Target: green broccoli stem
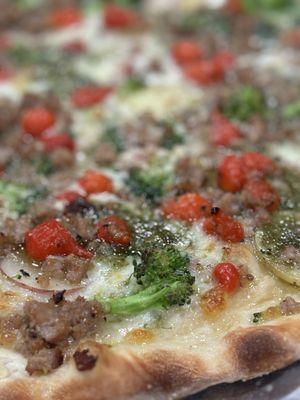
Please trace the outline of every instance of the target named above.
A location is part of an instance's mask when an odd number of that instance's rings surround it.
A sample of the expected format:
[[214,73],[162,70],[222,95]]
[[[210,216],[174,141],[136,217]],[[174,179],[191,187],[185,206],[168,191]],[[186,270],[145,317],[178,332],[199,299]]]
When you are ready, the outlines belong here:
[[170,295],[177,289],[180,282],[176,281],[163,287],[159,284],[154,284],[143,290],[133,295],[126,296],[122,297],[112,298],[107,298],[103,299],[101,296],[97,295],[95,297],[96,300],[100,302],[103,308],[105,313],[110,314],[124,316],[129,315],[136,314],[149,309],[158,308],[164,308],[167,304],[166,298]]

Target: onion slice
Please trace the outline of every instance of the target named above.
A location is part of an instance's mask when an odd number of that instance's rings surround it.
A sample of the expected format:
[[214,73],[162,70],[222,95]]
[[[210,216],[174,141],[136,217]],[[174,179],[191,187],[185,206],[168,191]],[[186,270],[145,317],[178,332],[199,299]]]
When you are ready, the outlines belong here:
[[71,284],[64,280],[51,279],[49,284],[49,288],[43,288],[37,281],[39,274],[38,270],[20,257],[14,255],[10,255],[0,260],[0,272],[4,277],[17,286],[21,288],[32,292],[37,294],[44,295],[51,295],[55,292],[65,290],[66,295],[79,291],[85,286],[75,286]]

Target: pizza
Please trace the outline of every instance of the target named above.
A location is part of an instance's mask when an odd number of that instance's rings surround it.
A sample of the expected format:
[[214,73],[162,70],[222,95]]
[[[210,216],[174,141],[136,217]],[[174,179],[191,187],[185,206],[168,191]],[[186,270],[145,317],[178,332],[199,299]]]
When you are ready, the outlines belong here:
[[295,0],[161,1],[118,0],[114,1],[78,0],[2,0],[0,20],[0,254],[0,400],[21,399],[76,400],[181,398],[219,383],[250,379],[282,368],[300,359],[300,243],[299,239],[300,163],[299,129],[300,125],[300,53],[299,2]]

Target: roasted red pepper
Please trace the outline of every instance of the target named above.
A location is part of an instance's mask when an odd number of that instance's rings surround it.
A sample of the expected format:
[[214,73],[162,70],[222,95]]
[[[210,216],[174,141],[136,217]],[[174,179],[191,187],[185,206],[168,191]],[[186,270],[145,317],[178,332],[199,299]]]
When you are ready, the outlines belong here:
[[262,175],[272,172],[275,170],[275,165],[273,161],[273,160],[261,153],[257,152],[246,152],[241,156],[241,160],[243,168],[248,177],[252,174],[250,173],[256,173]]
[[81,187],[85,190],[87,194],[99,193],[104,192],[113,192],[114,188],[111,179],[101,173],[92,170],[88,170],[78,181]]
[[185,39],[177,41],[173,45],[171,51],[174,58],[177,62],[178,64],[182,64],[200,59],[202,56],[202,50],[198,43],[192,40],[183,40]]
[[244,188],[244,197],[245,205],[250,208],[254,208],[254,209],[259,207],[264,208],[270,212],[274,212],[279,208],[280,202],[280,198],[276,190],[270,183],[263,179],[252,179],[247,182]]
[[241,242],[244,238],[244,231],[242,225],[237,221],[230,216],[225,214],[219,209],[216,213],[212,214],[204,220],[203,225],[203,229],[207,234],[211,234],[216,236],[220,239],[229,242],[236,243]]
[[112,4],[108,4],[104,9],[104,24],[107,28],[114,29],[131,28],[139,26],[141,22],[141,18],[134,10],[116,5]]
[[90,107],[98,103],[101,103],[108,95],[112,90],[112,88],[110,87],[88,86],[82,86],[84,87],[77,88],[73,93],[71,97],[71,100],[73,104],[76,108],[85,108]]
[[223,76],[223,72],[220,68],[218,64],[213,60],[200,60],[198,61],[194,61],[184,65],[183,67],[183,71],[186,77],[187,77],[201,85],[206,85],[214,83],[220,80]]
[[62,134],[51,135],[47,136],[42,136],[40,139],[44,146],[44,148],[47,152],[51,152],[59,148],[65,148],[71,151],[75,151],[75,143],[73,139],[67,134],[62,133]]
[[21,123],[22,127],[26,133],[30,134],[35,137],[39,137],[45,130],[53,126],[55,122],[55,116],[53,112],[43,107],[35,107],[37,108],[32,108],[25,111],[21,119]]
[[83,195],[75,191],[71,190],[67,191],[66,191],[57,195],[56,197],[59,201],[60,200],[68,202],[71,202],[76,199],[80,197],[83,197]]
[[126,222],[121,218],[117,216],[112,215],[104,218],[99,221],[98,228],[98,237],[109,243],[114,244],[125,246],[129,245],[131,241],[131,230]]
[[212,116],[212,132],[211,130],[212,138],[212,142],[217,145],[222,146],[229,146],[233,144],[238,139],[242,137],[240,129],[221,114],[216,112]]
[[89,259],[92,258],[92,253],[78,245],[77,243],[70,233],[61,223],[54,219],[50,219],[38,225],[26,233],[25,238],[25,249],[28,255],[33,259],[37,261],[43,261],[49,256],[66,256],[72,254],[76,255],[80,257]]
[[220,70],[220,74],[222,72],[224,72],[233,67],[235,62],[235,58],[233,54],[229,51],[222,51],[218,53],[217,53],[214,58],[214,61],[216,65]]
[[82,14],[80,10],[74,7],[67,7],[59,9],[58,9],[52,12],[49,19],[50,19],[50,25],[55,28],[63,28],[68,27],[72,25],[77,24],[81,22],[83,18]]
[[228,155],[223,159],[218,168],[218,184],[221,189],[225,191],[234,192],[240,191],[244,185],[246,181],[246,177],[240,157],[235,155]]
[[211,206],[208,200],[207,200],[200,195],[196,193],[186,193],[174,199],[165,202],[162,207],[162,210],[166,216],[174,218],[179,220],[186,221],[193,221],[198,220],[205,216],[209,214]]

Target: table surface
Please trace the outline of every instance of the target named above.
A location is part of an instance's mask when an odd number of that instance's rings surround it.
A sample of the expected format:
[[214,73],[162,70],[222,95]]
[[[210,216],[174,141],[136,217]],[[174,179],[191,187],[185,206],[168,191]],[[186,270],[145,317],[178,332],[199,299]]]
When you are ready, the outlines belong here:
[[221,384],[206,390],[198,394],[189,397],[185,400],[300,400],[300,362],[298,362],[285,369],[273,373],[264,377],[245,382],[237,382],[233,384]]

